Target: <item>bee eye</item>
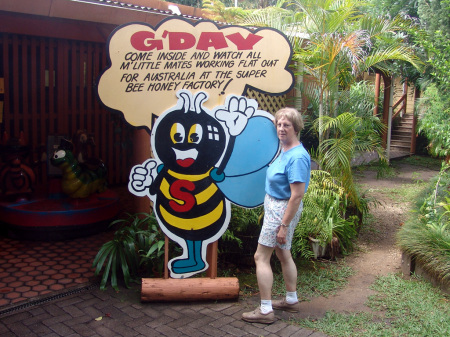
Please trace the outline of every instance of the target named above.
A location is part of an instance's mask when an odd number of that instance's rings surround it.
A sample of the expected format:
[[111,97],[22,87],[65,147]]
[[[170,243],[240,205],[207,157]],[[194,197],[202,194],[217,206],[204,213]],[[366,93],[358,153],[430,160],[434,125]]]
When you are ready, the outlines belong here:
[[184,142],[185,138],[185,130],[183,126],[179,123],[174,123],[171,128],[170,132],[170,136],[173,143],[175,144]]
[[189,143],[193,143],[197,144],[201,141],[203,134],[203,129],[201,125],[199,124],[196,124],[192,125],[189,131],[188,140]]

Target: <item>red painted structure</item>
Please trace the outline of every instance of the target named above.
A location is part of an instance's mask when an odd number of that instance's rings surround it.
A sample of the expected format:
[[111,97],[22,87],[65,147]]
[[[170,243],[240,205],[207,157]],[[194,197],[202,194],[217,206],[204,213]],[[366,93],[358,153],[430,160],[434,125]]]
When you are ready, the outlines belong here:
[[51,241],[56,240],[68,239],[86,236],[94,234],[106,228],[112,218],[118,214],[119,208],[119,199],[117,194],[109,189],[104,192],[92,195],[85,199],[73,199],[60,195],[55,198],[42,197],[38,197],[28,201],[20,201],[15,203],[7,202],[0,202],[0,221],[7,225],[7,236],[14,238],[33,240],[47,240]]

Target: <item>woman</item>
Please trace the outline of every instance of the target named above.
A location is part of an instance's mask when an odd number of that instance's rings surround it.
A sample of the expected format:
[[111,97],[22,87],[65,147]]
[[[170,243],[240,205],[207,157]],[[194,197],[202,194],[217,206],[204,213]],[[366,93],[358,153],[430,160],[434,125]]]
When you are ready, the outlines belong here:
[[[256,272],[260,293],[261,305],[253,311],[244,313],[241,319],[250,322],[271,324],[275,321],[273,309],[277,309],[292,312],[298,312],[299,305],[296,292],[297,270],[290,251],[295,228],[298,223],[303,208],[302,199],[308,187],[310,176],[310,156],[299,140],[299,134],[303,127],[303,121],[299,112],[292,108],[284,108],[275,113],[275,122],[278,136],[282,147],[280,155],[269,167],[267,171],[265,187],[266,195],[264,203],[265,214],[256,252],[254,256],[256,265]],[[270,261],[274,249],[281,264],[286,290],[286,296],[283,300],[275,301],[271,300],[273,277]]]

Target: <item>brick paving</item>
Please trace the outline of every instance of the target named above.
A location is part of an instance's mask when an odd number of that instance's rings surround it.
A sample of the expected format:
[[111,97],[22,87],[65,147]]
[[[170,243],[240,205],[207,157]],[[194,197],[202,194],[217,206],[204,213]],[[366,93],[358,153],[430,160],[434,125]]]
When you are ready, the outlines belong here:
[[103,232],[92,236],[56,242],[34,241],[23,241],[8,238],[0,234],[0,337],[17,336],[21,337],[86,336],[196,336],[266,336],[327,337],[324,334],[289,324],[292,314],[277,312],[278,321],[270,325],[246,323],[240,319],[243,312],[253,310],[258,302],[258,298],[240,298],[234,301],[216,301],[169,303],[142,303],[140,297],[140,286],[136,285],[130,289],[122,288],[118,293],[111,288],[101,292],[96,282],[92,262],[101,245],[112,238],[112,232]]
[[56,292],[89,283],[94,276],[94,270],[92,266],[92,262],[96,254],[103,243],[111,239],[112,233],[104,232],[85,238],[79,238],[71,240],[53,242],[18,240],[0,236],[0,307],[16,304]]
[[240,319],[243,312],[253,309],[258,299],[254,298],[219,302],[208,301],[202,302],[159,303],[140,302],[140,286],[136,286],[130,289],[122,289],[118,293],[110,288],[105,291],[101,291],[96,287],[87,287],[80,290],[76,293],[45,301],[33,303],[7,312],[0,312],[0,333],[1,337],[20,336],[32,337],[37,336],[169,336],[191,336],[195,337],[208,336],[266,336],[327,337],[324,334],[293,325],[288,322],[291,314],[277,312],[278,321],[270,325],[246,323]]
[[0,317],[0,337],[17,336],[21,337],[46,336],[171,336],[293,336],[326,337],[323,334],[289,324],[290,314],[277,312],[278,321],[270,325],[246,323],[240,319],[243,312],[253,310],[258,302],[258,298],[243,298],[233,301],[213,302],[215,301],[171,303],[142,303],[140,297],[140,286],[136,285],[130,289],[122,288],[118,293],[109,287],[105,292],[99,289],[93,274],[92,261],[100,246],[111,238],[111,233],[105,232],[85,238],[56,242],[22,241],[0,237]]

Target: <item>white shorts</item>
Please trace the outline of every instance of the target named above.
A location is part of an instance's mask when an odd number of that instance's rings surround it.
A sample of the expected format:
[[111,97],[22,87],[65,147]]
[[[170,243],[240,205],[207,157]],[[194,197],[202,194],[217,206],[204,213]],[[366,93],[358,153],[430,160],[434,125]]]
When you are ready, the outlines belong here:
[[274,198],[267,194],[266,194],[264,202],[264,220],[258,242],[260,244],[269,247],[273,247],[277,246],[282,249],[290,250],[295,229],[300,218],[303,208],[303,202],[301,202],[298,210],[289,225],[287,232],[285,245],[277,243],[276,237],[281,223],[288,204],[288,200],[281,200]]

